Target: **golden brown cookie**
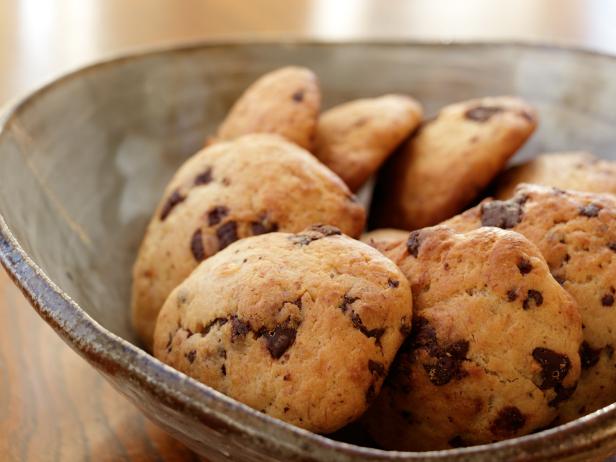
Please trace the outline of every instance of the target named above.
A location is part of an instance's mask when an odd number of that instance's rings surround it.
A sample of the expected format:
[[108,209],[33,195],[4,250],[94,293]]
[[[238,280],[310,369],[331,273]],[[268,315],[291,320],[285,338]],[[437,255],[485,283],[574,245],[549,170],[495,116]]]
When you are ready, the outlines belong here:
[[436,118],[423,124],[411,139],[402,146],[400,150],[389,159],[379,177],[371,210],[371,227],[393,227],[405,229],[415,229],[435,224],[458,213],[471,203],[499,172],[509,159],[534,131],[536,124],[536,114],[532,107],[520,99],[509,97],[494,97],[468,101],[448,106],[442,109]]
[[230,140],[242,135],[253,133],[271,133],[280,135],[306,149],[310,149],[312,145],[320,107],[321,97],[317,78],[313,72],[306,68],[289,66],[265,74],[251,85],[234,104],[229,113],[218,129],[216,140]]
[[357,238],[364,227],[365,213],[363,207],[358,204],[342,180],[306,151],[276,135],[258,134],[241,137],[234,141],[217,143],[200,151],[182,165],[167,187],[147,230],[133,269],[132,315],[133,325],[146,346],[150,348],[156,317],[167,296],[202,261],[236,240],[246,237],[278,230],[295,232],[317,222],[338,226],[344,233]]
[[258,410],[314,432],[325,433],[334,431],[360,416],[378,393],[391,362],[410,327],[412,313],[410,289],[406,280],[395,264],[367,245],[343,235],[335,227],[315,226],[298,234],[272,233],[238,241],[204,262],[170,295],[159,316],[155,333],[154,353],[159,359],[198,380]]
[[496,187],[495,198],[500,199],[506,199],[513,196],[516,186],[522,183],[537,184],[581,191],[616,194],[616,162],[601,159],[587,152],[564,152],[540,155],[522,164],[509,168],[495,180]]
[[408,237],[409,231],[390,228],[383,228],[370,231],[363,234],[362,235],[360,240],[382,252],[384,252],[388,249],[397,246],[400,242],[405,241]]
[[314,153],[321,161],[341,177],[353,192],[358,190],[381,165],[402,141],[408,137],[422,120],[422,109],[418,102],[408,96],[392,94],[370,99],[360,99],[342,104],[328,110],[320,116],[317,126]]
[[582,338],[580,316],[573,299],[554,279],[538,249],[520,234],[493,228],[484,228],[461,234],[443,226],[413,231],[407,240],[387,253],[410,281],[413,297],[413,327],[391,368],[382,392],[364,420],[371,435],[384,448],[402,450],[431,450],[487,443],[530,433],[549,424],[556,417],[558,405],[574,391],[580,372],[579,348]]
[[616,401],[616,358],[613,351],[616,346],[616,205],[615,196],[561,190],[549,187],[523,184],[519,186],[514,197],[506,201],[487,200],[478,206],[448,221],[448,225],[459,230],[468,230],[482,226],[495,226],[513,230],[524,235],[537,246],[545,258],[553,275],[574,298],[577,302],[584,327],[584,342],[580,350],[582,361],[582,374],[576,393],[560,407],[560,422],[567,422]]

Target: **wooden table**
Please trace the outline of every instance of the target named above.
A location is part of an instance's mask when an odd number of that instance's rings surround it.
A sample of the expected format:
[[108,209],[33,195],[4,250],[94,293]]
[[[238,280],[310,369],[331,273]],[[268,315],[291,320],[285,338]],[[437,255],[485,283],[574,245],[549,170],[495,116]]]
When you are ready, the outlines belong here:
[[[146,45],[243,35],[304,36],[341,39],[358,38],[484,39],[514,39],[552,41],[577,44],[616,53],[616,1],[521,0],[509,1],[477,0],[423,0],[419,1],[391,0],[266,0],[0,0],[0,104],[66,70],[124,50]],[[67,347],[35,313],[0,269],[0,461],[81,461],[173,461],[197,459],[191,452],[145,419],[138,410],[116,392],[88,365]]]

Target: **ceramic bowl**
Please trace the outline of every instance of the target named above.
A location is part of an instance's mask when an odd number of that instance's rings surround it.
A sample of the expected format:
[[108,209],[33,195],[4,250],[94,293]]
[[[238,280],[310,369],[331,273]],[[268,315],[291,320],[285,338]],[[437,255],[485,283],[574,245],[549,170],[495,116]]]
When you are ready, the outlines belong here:
[[498,443],[462,449],[422,453],[390,452],[338,442],[294,427],[253,410],[164,365],[141,349],[129,324],[130,269],[148,219],[168,179],[184,159],[199,149],[243,89],[258,76],[281,65],[298,64],[314,69],[321,79],[325,107],[350,99],[392,92],[410,93],[424,104],[428,115],[447,103],[484,95],[512,94],[526,98],[539,108],[541,127],[517,159],[543,151],[588,149],[605,156],[616,155],[616,58],[579,50],[516,44],[370,43],[208,43],[138,53],[102,62],[69,74],[49,84],[8,108],[0,118],[0,261],[40,315],[73,348],[151,419],[210,461],[478,461],[599,460],[616,449],[616,404],[571,423],[543,432]]

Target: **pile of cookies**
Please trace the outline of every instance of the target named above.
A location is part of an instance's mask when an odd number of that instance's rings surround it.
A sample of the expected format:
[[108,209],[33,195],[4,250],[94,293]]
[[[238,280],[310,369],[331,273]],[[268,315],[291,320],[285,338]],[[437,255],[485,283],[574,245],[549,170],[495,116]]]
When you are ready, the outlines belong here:
[[[531,433],[572,420],[616,401],[616,199],[615,164],[581,152],[547,154],[503,172],[506,164],[537,127],[537,112],[526,102],[514,97],[491,97],[452,104],[425,121],[420,103],[408,96],[395,94],[348,102],[320,113],[321,94],[317,77],[306,68],[288,67],[264,75],[244,92],[205,147],[182,165],[171,180],[149,224],[133,269],[132,318],[137,334],[158,359],[257,410],[314,432],[329,434],[356,422],[380,448],[403,450],[432,450],[487,443]],[[369,219],[370,232],[362,235],[368,215],[353,193],[376,177]]]

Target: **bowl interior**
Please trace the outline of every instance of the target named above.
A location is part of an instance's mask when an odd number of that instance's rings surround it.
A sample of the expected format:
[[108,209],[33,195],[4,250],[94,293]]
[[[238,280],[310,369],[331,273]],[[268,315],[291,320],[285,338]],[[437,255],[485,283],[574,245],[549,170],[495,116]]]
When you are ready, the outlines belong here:
[[505,94],[522,96],[539,108],[540,128],[514,161],[545,151],[588,149],[604,157],[616,156],[614,139],[616,88],[616,60],[605,56],[547,47],[516,45],[463,44],[455,45],[427,44],[382,44],[286,44],[208,45],[145,54],[99,64],[70,75],[42,89],[11,113],[0,139],[0,214],[30,257],[64,291],[101,325],[131,342],[137,342],[129,323],[130,272],[145,226],[165,184],[182,161],[201,147],[207,135],[211,134],[237,96],[259,75],[282,65],[297,64],[312,68],[320,77],[325,107],[355,98],[397,92],[413,95],[424,104],[428,117],[445,104],[474,97]]

